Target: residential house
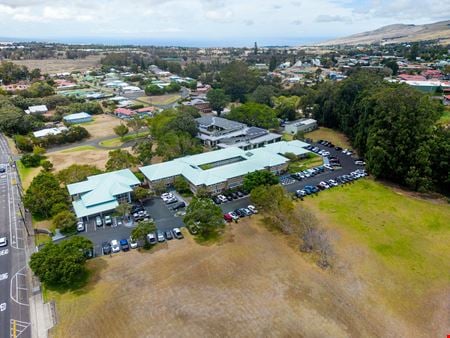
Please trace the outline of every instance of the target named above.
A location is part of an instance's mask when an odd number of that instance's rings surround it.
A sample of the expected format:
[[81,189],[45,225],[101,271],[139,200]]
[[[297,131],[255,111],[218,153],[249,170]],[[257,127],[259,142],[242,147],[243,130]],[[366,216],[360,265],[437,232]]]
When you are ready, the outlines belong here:
[[45,105],[37,105],[35,106],[31,106],[26,110],[25,111],[26,114],[44,114],[48,112],[47,106]]
[[68,115],[63,117],[64,122],[71,124],[85,123],[88,122],[92,121],[92,116],[89,114],[85,112],[79,112],[81,113],[76,113]]

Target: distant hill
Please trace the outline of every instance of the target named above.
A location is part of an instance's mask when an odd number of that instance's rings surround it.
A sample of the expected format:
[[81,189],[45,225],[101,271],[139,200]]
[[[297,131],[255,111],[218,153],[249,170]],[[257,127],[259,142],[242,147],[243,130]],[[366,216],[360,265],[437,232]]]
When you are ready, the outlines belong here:
[[382,43],[393,43],[412,42],[428,40],[436,40],[438,39],[441,44],[450,44],[450,20],[430,24],[418,25],[396,24],[385,26],[375,30],[361,33],[316,44],[320,46],[335,45],[352,45]]

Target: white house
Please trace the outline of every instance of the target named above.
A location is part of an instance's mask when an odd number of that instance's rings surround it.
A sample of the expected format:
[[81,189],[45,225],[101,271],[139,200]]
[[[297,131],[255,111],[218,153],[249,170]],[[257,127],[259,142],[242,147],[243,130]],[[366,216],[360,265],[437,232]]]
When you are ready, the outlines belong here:
[[37,105],[35,106],[31,106],[26,110],[25,111],[26,114],[44,114],[48,112],[47,106],[45,105]]

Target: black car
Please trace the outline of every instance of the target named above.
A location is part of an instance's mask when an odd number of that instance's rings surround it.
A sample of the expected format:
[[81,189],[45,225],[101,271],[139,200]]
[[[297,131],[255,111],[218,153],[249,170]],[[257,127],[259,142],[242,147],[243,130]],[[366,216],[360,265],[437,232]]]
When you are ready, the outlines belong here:
[[337,151],[342,151],[343,150],[342,147],[336,146],[335,149]]
[[241,218],[246,216],[244,212],[240,209],[237,209],[233,211],[236,213],[240,218],[241,216]]
[[237,199],[239,197],[237,193],[236,192],[232,192],[234,193],[231,193],[231,195],[233,199]]
[[239,197],[244,197],[244,193],[240,192],[242,191],[238,191],[236,192]]
[[184,208],[186,206],[185,202],[179,202],[179,203],[173,206],[172,209],[173,210],[178,210]]
[[103,242],[102,245],[102,250],[104,255],[112,254],[111,253],[111,244],[108,242]]
[[167,240],[171,240],[173,239],[173,235],[171,230],[168,230],[164,232],[164,236]]
[[216,204],[221,204],[221,200],[216,196],[215,196],[213,197],[212,198],[213,202]]
[[228,194],[224,196],[226,197],[228,201],[232,201],[233,200],[233,196],[232,198],[231,194]]
[[5,173],[6,172],[6,168],[2,165],[0,165],[0,173]]

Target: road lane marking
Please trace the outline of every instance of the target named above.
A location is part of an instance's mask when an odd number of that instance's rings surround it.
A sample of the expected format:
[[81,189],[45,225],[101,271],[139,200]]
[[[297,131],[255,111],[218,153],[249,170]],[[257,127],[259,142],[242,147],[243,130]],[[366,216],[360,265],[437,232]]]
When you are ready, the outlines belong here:
[[8,273],[4,273],[0,274],[0,281],[7,279],[8,279]]

